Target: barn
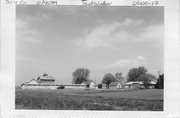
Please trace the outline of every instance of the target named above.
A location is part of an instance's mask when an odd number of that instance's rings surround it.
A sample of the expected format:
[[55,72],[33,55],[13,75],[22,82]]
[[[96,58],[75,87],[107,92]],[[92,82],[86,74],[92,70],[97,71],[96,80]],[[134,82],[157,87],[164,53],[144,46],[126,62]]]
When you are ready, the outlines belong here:
[[43,75],[38,77],[36,81],[36,79],[33,79],[22,84],[21,87],[23,89],[57,89],[62,86],[65,88],[74,89],[80,89],[91,88],[95,88],[95,82],[90,80],[86,81],[81,84],[57,84],[55,83],[55,79],[51,76],[47,75],[49,74],[44,73]]
[[33,79],[22,84],[21,87],[23,89],[57,89],[58,85],[59,87],[60,85],[55,84],[55,79],[51,76],[47,75],[49,74],[44,73],[43,75],[38,77],[37,79]]
[[122,88],[123,88],[121,83],[119,82],[111,82],[109,86],[111,88],[119,88],[117,89]]
[[26,82],[20,85],[22,86],[19,86],[23,89],[31,89],[32,87],[32,89],[37,87],[39,84],[39,82],[37,80],[33,79],[31,80]]
[[55,83],[55,79],[51,76],[45,73],[43,75],[38,77],[37,80],[40,84],[47,84],[45,83],[50,84],[54,84]]

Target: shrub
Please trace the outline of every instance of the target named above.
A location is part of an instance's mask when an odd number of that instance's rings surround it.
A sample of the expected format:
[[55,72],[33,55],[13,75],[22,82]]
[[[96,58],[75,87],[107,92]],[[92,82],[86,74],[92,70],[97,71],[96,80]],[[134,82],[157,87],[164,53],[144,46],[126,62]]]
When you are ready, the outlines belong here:
[[98,84],[98,88],[102,88],[102,84]]

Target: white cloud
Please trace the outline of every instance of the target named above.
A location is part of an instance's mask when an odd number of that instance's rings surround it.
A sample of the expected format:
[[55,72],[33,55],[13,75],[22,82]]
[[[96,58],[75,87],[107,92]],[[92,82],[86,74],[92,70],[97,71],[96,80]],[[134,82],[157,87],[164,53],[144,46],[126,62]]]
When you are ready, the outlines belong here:
[[138,56],[134,59],[119,59],[118,61],[114,61],[113,63],[107,65],[106,68],[110,68],[125,67],[130,67],[143,65],[147,64],[144,62],[146,61],[145,57],[141,56]]
[[84,39],[78,39],[77,43],[84,46],[85,47],[91,48],[106,47],[110,47],[114,46],[110,43],[113,38],[110,38],[113,36],[109,36],[122,24],[118,23],[112,23],[114,24],[107,25],[103,25],[94,29],[92,29],[92,31],[86,35]]
[[[86,32],[85,36],[82,38],[76,40],[76,43],[80,46],[82,46],[88,48],[97,48],[106,47],[111,48],[118,49],[120,44],[123,44],[129,42],[139,43],[144,42],[150,42],[148,41],[158,44],[162,44],[163,40],[163,26],[162,24],[150,25],[146,27],[142,28],[141,26],[143,22],[144,21],[140,19],[140,20],[133,21],[133,20],[127,18],[122,22],[121,23],[115,22],[111,24],[102,25],[93,29],[89,32]],[[135,31],[131,32],[132,28],[133,27]],[[137,30],[137,34],[136,32]]]
[[145,58],[142,56],[138,56],[137,55],[136,60],[140,60],[145,61]]
[[129,68],[141,66],[147,66],[146,58],[142,56],[138,56],[133,59],[127,59],[123,58],[125,59],[122,58],[118,60],[116,60],[112,62],[108,61],[108,62],[107,64],[99,65],[98,64],[94,65],[91,65],[88,67],[94,70],[103,70],[110,69],[125,68]]
[[140,25],[144,22],[143,21],[142,19],[134,21],[132,19],[126,18],[122,24],[123,25],[127,26],[132,25]]
[[110,68],[108,67],[112,68],[117,67],[122,67],[130,64],[131,62],[131,60],[127,59],[120,59],[117,61],[113,62],[113,63],[108,65],[107,67]]
[[125,30],[122,30],[123,27],[129,27],[133,25],[140,25],[143,21],[144,20],[140,20],[134,21],[128,18],[123,21],[124,22],[118,23],[119,22],[114,22],[111,24],[105,24],[95,28],[90,31],[91,32],[86,33],[85,37],[81,38],[77,40],[76,41],[77,44],[81,46],[83,46],[89,48],[109,47],[110,48],[118,48],[117,44],[121,43],[132,38],[131,34],[129,34],[129,32]]
[[40,37],[40,32],[38,30],[34,29],[29,26],[28,22],[26,22],[26,21],[19,18],[17,18],[16,21],[16,39],[19,40],[26,41],[30,43],[41,43],[41,42],[38,38],[39,35]]
[[148,26],[145,28],[144,28],[143,32],[141,32],[139,36],[139,37],[135,40],[140,42],[151,41],[156,41],[158,43],[162,43],[164,39],[164,29],[163,24],[155,24],[157,25],[152,25]]

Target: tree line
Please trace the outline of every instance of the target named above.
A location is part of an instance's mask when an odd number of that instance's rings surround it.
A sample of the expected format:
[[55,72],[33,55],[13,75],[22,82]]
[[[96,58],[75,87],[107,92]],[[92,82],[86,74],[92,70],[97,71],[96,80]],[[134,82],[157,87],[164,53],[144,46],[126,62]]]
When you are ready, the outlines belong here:
[[[146,68],[142,66],[138,66],[140,67],[130,69],[127,75],[127,82],[134,81],[142,81],[145,87],[147,88],[151,81],[153,80],[157,80],[157,84],[154,86],[157,88],[162,89],[165,87],[163,86],[164,80],[164,73],[163,75],[159,75],[159,76],[157,79],[156,76],[150,73],[149,74],[147,68]],[[87,68],[77,68],[72,74],[73,78],[72,83],[75,84],[80,84],[82,83],[91,80],[89,79],[90,75],[90,70]],[[109,85],[113,82],[118,82],[122,83],[122,80],[123,82],[125,78],[122,76],[122,72],[118,72],[114,74],[114,75],[110,73],[106,73],[103,77],[101,82],[102,84],[106,84],[107,88],[109,88]]]

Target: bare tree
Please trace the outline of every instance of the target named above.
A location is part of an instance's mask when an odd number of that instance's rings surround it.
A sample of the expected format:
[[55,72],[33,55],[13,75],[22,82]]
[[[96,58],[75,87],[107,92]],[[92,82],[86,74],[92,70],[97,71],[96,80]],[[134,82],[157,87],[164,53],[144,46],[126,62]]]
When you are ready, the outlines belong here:
[[124,77],[123,77],[121,72],[118,73],[118,71],[115,75],[115,79],[120,82],[122,82],[124,79]]

